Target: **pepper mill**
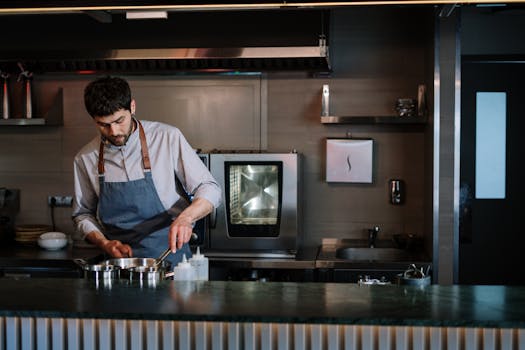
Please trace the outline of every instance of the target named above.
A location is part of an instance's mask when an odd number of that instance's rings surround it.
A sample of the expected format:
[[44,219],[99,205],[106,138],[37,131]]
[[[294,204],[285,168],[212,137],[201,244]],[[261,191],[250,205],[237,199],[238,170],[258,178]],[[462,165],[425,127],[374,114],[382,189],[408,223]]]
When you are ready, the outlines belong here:
[[3,95],[2,112],[2,118],[5,119],[9,119],[10,117],[9,102],[9,95],[8,82],[9,74],[5,72],[0,72],[0,75],[3,80],[3,92],[2,97]]
[[23,65],[19,61],[18,65],[21,70],[21,72],[19,76],[18,81],[23,81],[24,85],[24,103],[25,101],[24,110],[24,116],[27,120],[32,118],[32,88],[31,84],[33,73],[28,71],[24,69]]

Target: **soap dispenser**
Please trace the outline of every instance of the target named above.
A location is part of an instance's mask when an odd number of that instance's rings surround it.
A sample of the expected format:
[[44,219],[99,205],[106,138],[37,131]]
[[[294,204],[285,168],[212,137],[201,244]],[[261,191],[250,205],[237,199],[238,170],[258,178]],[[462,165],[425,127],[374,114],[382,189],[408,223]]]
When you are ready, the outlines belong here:
[[193,266],[188,262],[185,254],[183,254],[183,258],[181,262],[175,267],[173,271],[174,273],[174,280],[183,281],[189,281],[194,280],[195,276],[195,274]]
[[194,267],[195,271],[195,280],[207,281],[209,278],[209,262],[207,257],[200,253],[200,247],[197,247],[196,252],[189,260],[190,264]]

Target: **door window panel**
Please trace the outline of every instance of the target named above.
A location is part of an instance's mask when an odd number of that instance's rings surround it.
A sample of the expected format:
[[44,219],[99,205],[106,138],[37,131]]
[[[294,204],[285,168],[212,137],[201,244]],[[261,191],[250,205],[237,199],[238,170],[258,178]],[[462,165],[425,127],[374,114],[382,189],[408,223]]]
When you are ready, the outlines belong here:
[[506,160],[506,93],[502,92],[476,92],[476,145],[475,178],[475,197],[478,199],[505,199]]

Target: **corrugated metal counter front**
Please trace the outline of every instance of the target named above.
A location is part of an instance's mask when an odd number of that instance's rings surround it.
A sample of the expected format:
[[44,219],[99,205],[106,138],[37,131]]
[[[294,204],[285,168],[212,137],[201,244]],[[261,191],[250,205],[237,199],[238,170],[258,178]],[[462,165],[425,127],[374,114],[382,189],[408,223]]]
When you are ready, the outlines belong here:
[[468,336],[478,343],[494,340],[498,347],[502,341],[525,344],[525,296],[525,288],[497,286],[436,286],[418,287],[390,285],[386,286],[326,283],[240,282],[183,282],[165,281],[151,286],[120,281],[108,282],[79,279],[18,279],[3,278],[0,285],[0,339],[0,344],[21,348],[24,341],[29,349],[37,342],[71,348],[85,347],[95,344],[100,348],[110,347],[125,348],[133,343],[139,349],[150,344],[167,347],[184,342],[188,348],[206,348],[210,342],[240,348],[251,346],[266,348],[263,343],[273,344],[283,341],[283,349],[323,348],[323,344],[334,342],[345,343],[357,341],[374,346],[381,343],[404,342],[415,348],[433,341],[447,341],[444,335],[461,344],[468,342]]

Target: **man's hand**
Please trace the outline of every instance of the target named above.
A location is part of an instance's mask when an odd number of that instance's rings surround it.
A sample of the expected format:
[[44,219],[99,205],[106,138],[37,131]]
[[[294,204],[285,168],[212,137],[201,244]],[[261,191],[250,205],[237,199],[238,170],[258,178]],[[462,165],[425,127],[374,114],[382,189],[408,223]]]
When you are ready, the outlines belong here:
[[121,241],[115,240],[106,240],[102,245],[101,247],[106,253],[115,258],[123,258],[132,257],[132,248],[127,244],[122,243]]
[[189,242],[193,231],[193,223],[191,219],[181,214],[174,220],[170,226],[169,235],[169,245],[172,253],[175,253],[177,249],[181,249],[184,243]]
[[196,198],[172,223],[170,227],[168,241],[172,253],[174,253],[190,240],[193,230],[193,223],[210,213],[213,209],[213,205],[208,200],[201,198]]
[[93,231],[86,235],[86,239],[97,246],[109,255],[115,258],[120,258],[133,257],[132,248],[127,244],[125,244],[118,240],[108,240],[101,232]]

